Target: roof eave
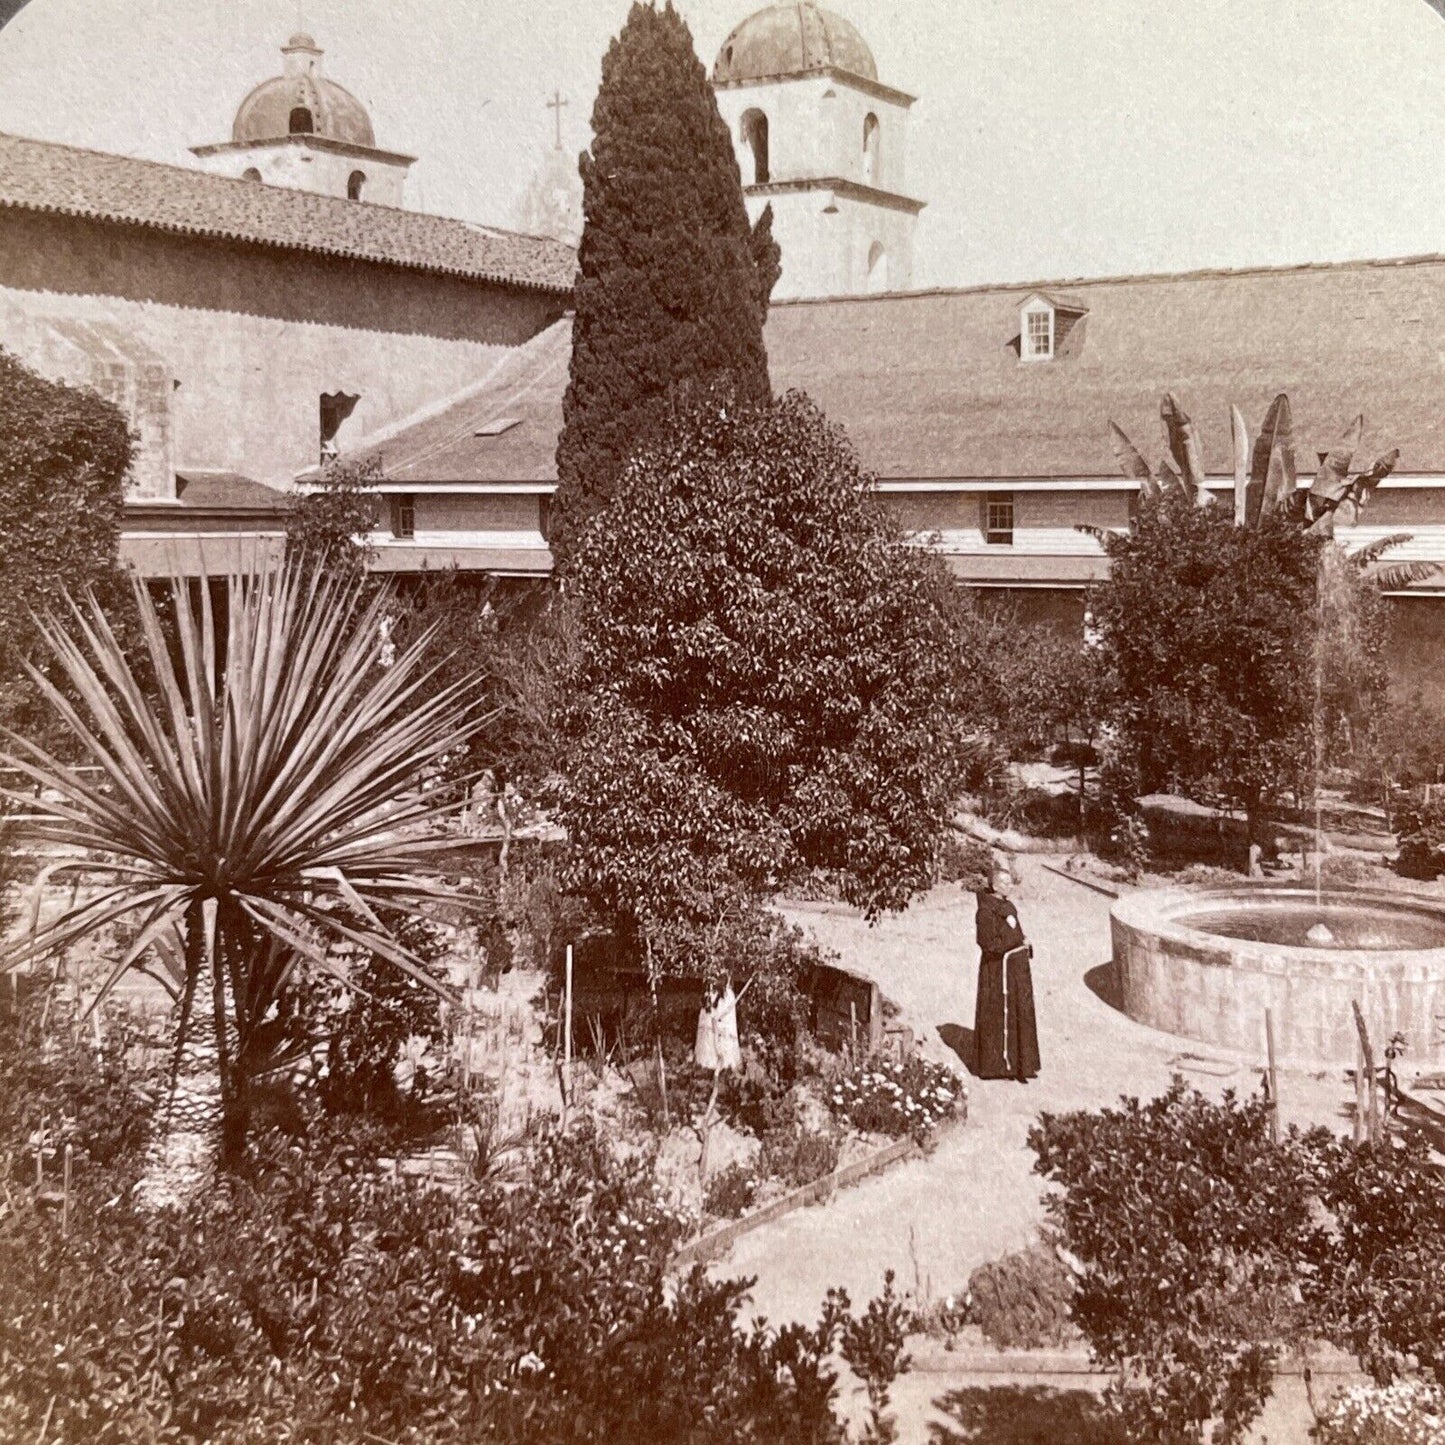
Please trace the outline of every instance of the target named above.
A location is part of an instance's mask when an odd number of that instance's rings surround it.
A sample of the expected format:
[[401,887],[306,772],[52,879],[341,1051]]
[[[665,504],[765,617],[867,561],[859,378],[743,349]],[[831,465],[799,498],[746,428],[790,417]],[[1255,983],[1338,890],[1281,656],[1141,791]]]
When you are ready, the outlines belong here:
[[889,101],[904,108],[911,107],[918,97],[909,93],[844,68],[829,65],[800,70],[786,71],[764,76],[744,78],[714,79],[712,83],[716,89],[733,89],[826,77],[851,86],[877,98]]

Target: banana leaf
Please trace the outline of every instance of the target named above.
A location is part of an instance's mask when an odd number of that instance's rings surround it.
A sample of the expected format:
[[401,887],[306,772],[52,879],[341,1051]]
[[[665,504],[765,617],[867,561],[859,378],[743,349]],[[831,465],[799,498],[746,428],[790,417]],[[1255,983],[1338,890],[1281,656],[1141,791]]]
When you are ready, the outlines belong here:
[[1250,487],[1247,499],[1246,525],[1256,525],[1262,515],[1267,515],[1266,498],[1270,491],[1270,474],[1278,453],[1278,472],[1273,495],[1278,496],[1294,489],[1296,480],[1291,408],[1287,395],[1280,393],[1272,402],[1254,446],[1250,470]]
[[1212,499],[1207,492],[1202,450],[1198,430],[1191,418],[1185,413],[1172,393],[1165,393],[1161,403],[1161,417],[1169,452],[1193,500],[1198,504],[1205,504]]
[[1322,503],[1336,504],[1343,499],[1350,487],[1348,476],[1354,453],[1359,445],[1364,425],[1364,415],[1358,415],[1341,438],[1322,461],[1310,490],[1310,495],[1319,510],[1323,511]]
[[1236,525],[1242,525],[1246,522],[1250,455],[1250,441],[1247,426],[1242,412],[1236,404],[1231,409],[1231,425],[1234,481],[1234,518]]

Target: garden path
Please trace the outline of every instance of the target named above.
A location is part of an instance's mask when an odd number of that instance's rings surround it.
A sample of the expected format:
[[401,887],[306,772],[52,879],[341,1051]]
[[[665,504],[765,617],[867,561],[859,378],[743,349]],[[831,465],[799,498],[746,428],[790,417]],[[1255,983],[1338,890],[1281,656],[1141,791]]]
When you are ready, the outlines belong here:
[[[717,1269],[756,1277],[754,1308],[773,1322],[812,1320],[828,1286],[843,1285],[857,1303],[878,1292],[885,1269],[894,1268],[901,1287],[937,1298],[963,1289],[976,1266],[1029,1243],[1042,1215],[1041,1189],[1025,1139],[1038,1114],[1109,1105],[1124,1093],[1153,1097],[1179,1072],[1207,1093],[1258,1088],[1263,1057],[1249,1059],[1135,1024],[1106,1000],[1110,899],[1049,871],[1037,857],[1019,859],[1020,885],[1012,892],[1035,950],[1033,970],[1043,1068],[1031,1084],[971,1079],[968,1123],[946,1135],[931,1155],[907,1162],[838,1195],[829,1203],[783,1217],[740,1239]],[[901,1011],[928,1055],[963,1067],[947,1040],[967,1051],[971,1044],[976,964],[973,896],[954,884],[937,887],[903,914],[868,927],[854,910],[828,903],[789,903],[784,911],[853,968],[876,980]],[[1342,1124],[1346,1093],[1341,1077],[1282,1071],[1281,1090],[1284,1122]]]

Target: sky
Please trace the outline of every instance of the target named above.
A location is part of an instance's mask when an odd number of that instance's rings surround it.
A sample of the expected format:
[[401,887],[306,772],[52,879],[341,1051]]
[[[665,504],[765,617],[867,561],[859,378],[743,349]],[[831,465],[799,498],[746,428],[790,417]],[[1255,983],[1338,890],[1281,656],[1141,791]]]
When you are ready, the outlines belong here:
[[[927,203],[917,230],[913,284],[923,287],[1445,252],[1445,20],[1429,0],[833,0],[872,45],[881,81],[913,93],[906,189]],[[325,49],[324,70],[368,105],[380,145],[417,155],[407,199],[415,208],[503,226],[514,220],[522,192],[555,141],[548,97],[563,94],[563,145],[572,156],[586,146],[601,57],[630,0],[31,0],[0,32],[0,130],[183,164],[191,145],[226,139],[237,106],[252,85],[280,71],[279,45],[300,26]],[[745,0],[677,0],[708,67],[729,30],[754,7]]]

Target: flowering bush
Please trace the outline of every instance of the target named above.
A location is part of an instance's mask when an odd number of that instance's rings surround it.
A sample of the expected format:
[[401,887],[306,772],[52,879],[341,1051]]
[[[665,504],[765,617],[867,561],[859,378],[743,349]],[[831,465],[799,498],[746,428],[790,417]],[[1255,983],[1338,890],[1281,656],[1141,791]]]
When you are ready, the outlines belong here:
[[970,1315],[990,1342],[1002,1348],[1033,1348],[1063,1343],[1074,1331],[1070,1310],[1075,1282],[1053,1249],[1038,1243],[1027,1250],[1011,1253],[976,1268],[969,1281]]
[[1445,1436],[1445,1391],[1422,1380],[1402,1380],[1384,1387],[1371,1385],[1351,1388],[1334,1402],[1316,1427],[1316,1438],[1320,1445],[1437,1445]]
[[833,1110],[861,1131],[900,1137],[908,1134],[921,1139],[946,1120],[960,1113],[966,1106],[966,1089],[963,1081],[945,1067],[917,1057],[902,1060],[880,1059],[863,1060],[835,1084],[828,1100]]
[[758,1182],[752,1170],[742,1163],[733,1163],[708,1182],[704,1196],[704,1210],[709,1215],[720,1218],[739,1218],[751,1203],[756,1193]]

